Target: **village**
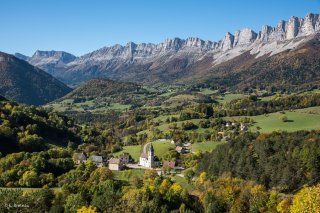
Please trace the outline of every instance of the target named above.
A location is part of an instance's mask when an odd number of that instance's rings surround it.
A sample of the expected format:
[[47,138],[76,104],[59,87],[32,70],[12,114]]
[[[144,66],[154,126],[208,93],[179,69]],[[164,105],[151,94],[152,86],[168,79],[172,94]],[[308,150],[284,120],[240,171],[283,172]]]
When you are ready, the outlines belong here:
[[[181,172],[185,169],[181,165],[181,164],[178,160],[174,161],[173,160],[169,161],[164,160],[160,161],[159,157],[155,153],[153,144],[158,142],[149,142],[144,145],[141,154],[139,158],[139,162],[135,162],[130,154],[125,152],[117,157],[113,157],[106,161],[104,160],[102,156],[93,155],[88,157],[83,152],[79,153],[75,153],[75,163],[79,165],[84,163],[89,160],[95,163],[97,167],[107,167],[113,171],[120,171],[130,169],[134,169],[155,170],[158,175],[164,175],[168,173],[173,173],[178,174],[182,176]],[[180,154],[185,154],[190,152],[190,143],[186,143],[181,146],[175,146],[175,151]],[[171,140],[171,144],[175,145],[175,141]],[[166,141],[165,139],[161,139],[158,141]]]
[[[172,144],[176,153],[181,154],[187,154],[192,152],[191,147],[192,143],[185,143],[178,145],[174,140],[161,139],[151,142],[145,143],[140,154],[138,161],[135,161],[129,153],[125,152],[121,153],[119,156],[104,160],[102,156],[93,155],[88,157],[83,152],[79,153],[75,153],[75,164],[82,164],[89,160],[95,163],[99,167],[107,167],[113,171],[120,171],[133,169],[154,170],[156,171],[158,175],[175,174],[183,177],[182,171],[185,169],[182,164],[179,160],[161,160],[155,153],[153,144],[160,142],[164,142]],[[223,128],[231,129],[238,125],[239,125],[239,132],[246,132],[248,129],[248,124],[240,122],[239,124],[232,122],[226,122]],[[226,141],[228,137],[226,130],[218,132],[216,137],[221,141]],[[231,133],[235,133],[234,129]]]

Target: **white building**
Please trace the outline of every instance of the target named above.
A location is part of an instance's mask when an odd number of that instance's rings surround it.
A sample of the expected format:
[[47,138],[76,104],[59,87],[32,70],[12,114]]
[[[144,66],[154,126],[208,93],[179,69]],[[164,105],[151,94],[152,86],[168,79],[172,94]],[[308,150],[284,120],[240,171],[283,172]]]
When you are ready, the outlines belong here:
[[141,166],[149,168],[154,168],[159,166],[160,164],[160,162],[157,156],[154,155],[154,149],[152,143],[150,143],[149,148],[147,153],[146,151],[146,147],[148,144],[145,145],[143,152],[140,157],[139,164]]

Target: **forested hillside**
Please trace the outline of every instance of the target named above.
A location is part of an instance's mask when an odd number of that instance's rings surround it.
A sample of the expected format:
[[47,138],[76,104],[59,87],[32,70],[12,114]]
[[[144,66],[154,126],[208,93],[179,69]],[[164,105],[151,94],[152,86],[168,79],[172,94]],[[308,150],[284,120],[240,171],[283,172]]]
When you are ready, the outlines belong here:
[[8,101],[1,97],[0,106],[0,142],[1,140],[0,152],[4,155],[8,153],[23,151],[39,151],[44,150],[51,146],[59,146],[66,147],[69,145],[77,146],[81,141],[77,134],[79,127],[76,126],[73,121],[66,117],[53,112],[48,112],[43,109],[24,105],[19,105],[13,102]]
[[71,89],[67,86],[50,75],[40,69],[33,66],[28,63],[13,56],[5,53],[0,52],[0,94],[8,99],[22,103],[37,105],[44,104],[59,98],[71,91]]
[[281,191],[292,191],[298,189],[306,184],[312,184],[320,180],[320,167],[318,161],[320,157],[320,131],[306,132],[302,131],[293,133],[277,132],[269,134],[243,134],[237,137],[232,138],[228,143],[220,146],[211,153],[207,153],[200,162],[199,167],[199,171],[206,171],[208,175],[212,175],[217,177],[228,172],[237,177],[248,180],[253,180],[269,188],[275,188]]

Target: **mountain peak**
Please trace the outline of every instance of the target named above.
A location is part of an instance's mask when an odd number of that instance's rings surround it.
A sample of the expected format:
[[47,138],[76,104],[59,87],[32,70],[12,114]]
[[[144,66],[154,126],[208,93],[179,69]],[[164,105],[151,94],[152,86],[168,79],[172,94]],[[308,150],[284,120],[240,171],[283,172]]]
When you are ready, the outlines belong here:
[[32,57],[33,58],[41,57],[42,58],[54,58],[56,60],[60,60],[65,63],[68,63],[72,61],[77,57],[71,54],[63,51],[57,51],[53,50],[49,51],[45,51],[37,50]]
[[249,28],[245,28],[241,30],[240,30],[235,33],[235,37],[234,46],[238,46],[245,45],[252,43],[256,40],[258,34],[251,29]]
[[[104,47],[77,58],[73,56],[65,61],[66,56],[60,51],[37,51],[33,57],[28,60],[30,63],[41,68],[54,75],[73,83],[97,77],[107,77],[117,79],[121,79],[120,73],[130,76],[129,79],[137,73],[144,73],[140,70],[151,70],[156,68],[160,70],[171,69],[183,69],[191,64],[204,59],[213,59],[213,62],[206,64],[207,69],[239,56],[244,53],[254,55],[258,58],[264,55],[273,55],[296,47],[311,35],[320,31],[320,19],[318,14],[309,13],[304,18],[300,18],[293,16],[287,21],[282,20],[274,27],[266,25],[262,27],[261,31],[257,32],[248,27],[237,31],[233,34],[229,32],[218,42],[206,41],[196,37],[190,37],[183,39],[175,37],[166,39],[162,42],[157,44],[149,43],[143,43],[137,44],[133,42],[129,42],[124,45],[117,44],[109,47]],[[83,72],[83,76],[78,75]],[[139,76],[143,78],[146,76]]]
[[19,59],[26,61],[31,57],[24,55],[20,53],[15,53],[14,56]]

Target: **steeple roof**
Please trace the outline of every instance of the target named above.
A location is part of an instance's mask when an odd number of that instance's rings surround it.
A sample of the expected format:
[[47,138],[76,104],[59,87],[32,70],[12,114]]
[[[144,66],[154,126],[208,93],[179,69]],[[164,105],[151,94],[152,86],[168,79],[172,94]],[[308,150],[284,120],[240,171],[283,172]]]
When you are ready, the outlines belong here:
[[151,143],[149,147],[149,152],[150,152],[154,153],[154,149],[152,143]]

